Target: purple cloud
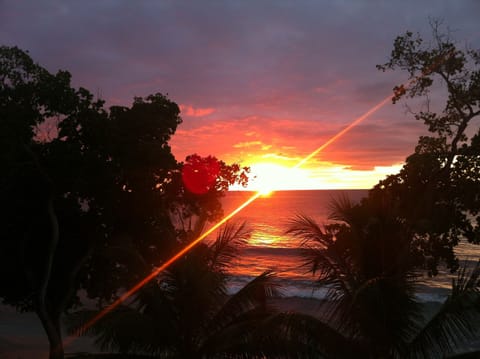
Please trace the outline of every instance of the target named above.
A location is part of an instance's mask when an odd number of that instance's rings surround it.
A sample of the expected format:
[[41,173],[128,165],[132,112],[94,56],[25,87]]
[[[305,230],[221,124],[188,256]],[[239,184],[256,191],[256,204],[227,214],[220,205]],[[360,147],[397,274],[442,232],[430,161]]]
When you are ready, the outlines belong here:
[[[388,95],[394,85],[405,81],[404,73],[379,73],[374,66],[387,60],[394,38],[407,30],[420,31],[428,37],[429,32],[428,17],[442,18],[452,30],[455,38],[468,41],[474,47],[480,47],[478,42],[480,3],[473,1],[419,1],[388,2],[377,0],[365,2],[352,0],[346,1],[181,1],[134,2],[128,1],[26,1],[2,0],[0,4],[0,43],[18,46],[29,51],[34,59],[52,71],[65,68],[71,72],[75,86],[83,86],[107,100],[107,105],[129,105],[134,96],[144,96],[156,92],[168,93],[171,99],[182,105],[184,122],[171,143],[180,160],[186,154],[195,152],[233,158],[244,157],[246,148],[235,144],[259,141],[270,151],[285,151],[294,156],[311,151]],[[402,106],[387,105],[322,154],[323,159],[331,161],[349,161],[362,168],[395,163],[410,153],[423,127],[405,114]]]

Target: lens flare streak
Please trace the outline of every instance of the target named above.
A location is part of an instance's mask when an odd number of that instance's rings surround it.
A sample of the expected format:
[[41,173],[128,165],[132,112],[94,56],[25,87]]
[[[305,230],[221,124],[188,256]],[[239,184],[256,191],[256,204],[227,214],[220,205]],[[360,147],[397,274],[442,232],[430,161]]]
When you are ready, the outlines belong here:
[[[261,192],[257,192],[248,199],[242,204],[223,218],[197,238],[186,246],[167,261],[153,271],[147,276],[126,292],[86,323],[76,330],[76,335],[70,338],[72,340],[77,336],[83,333],[110,312],[112,311],[156,277],[176,261],[188,252],[204,239],[246,207],[263,194]],[[71,341],[65,340],[64,345],[66,345]]]
[[[257,192],[235,209],[201,235],[140,281],[116,300],[79,328],[77,330],[75,334],[67,338],[62,342],[65,347],[70,343],[75,340],[77,336],[83,333],[106,315],[112,311],[156,277],[203,240],[230,219],[265,193],[265,190]],[[297,163],[293,168],[300,167],[326,148],[362,122],[381,108],[392,99],[392,94],[389,95],[332,137],[323,144]],[[427,76],[454,54],[449,53],[427,69],[423,71],[421,75],[408,81],[402,85],[405,89],[421,78]]]
[[[144,278],[90,320],[76,330],[76,335],[66,339],[64,343],[65,346],[77,336],[83,333],[97,322],[124,302],[157,276],[208,236],[242,210],[264,194],[264,190],[257,192],[201,235]],[[304,164],[348,132],[382,107],[391,99],[391,94],[376,105],[352,122],[346,127],[300,161],[291,168],[298,168]]]
[[[208,236],[242,210],[264,194],[265,191],[258,191],[244,202],[201,235],[177,253],[122,295],[116,300],[79,328],[76,331],[75,335],[65,339],[64,344],[66,346],[78,336],[87,330],[106,315],[115,309],[157,276]],[[332,137],[322,145],[298,162],[293,168],[298,168],[304,164],[359,124],[386,104],[391,99],[391,95],[389,95],[361,116],[356,119],[347,126]]]
[[294,166],[291,168],[298,168],[310,160],[327,147],[336,141],[348,132],[382,107],[391,100],[391,94],[385,98],[380,102],[364,114],[356,119],[347,126],[332,137],[322,145],[301,160]]

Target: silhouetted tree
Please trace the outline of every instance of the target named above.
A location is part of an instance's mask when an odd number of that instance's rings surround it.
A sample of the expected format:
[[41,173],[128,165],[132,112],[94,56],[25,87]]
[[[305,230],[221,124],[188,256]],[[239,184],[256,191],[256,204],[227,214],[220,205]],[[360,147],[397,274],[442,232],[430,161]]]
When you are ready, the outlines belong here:
[[[82,201],[91,197],[85,189],[80,186],[81,181],[93,176],[92,169],[77,177],[88,166],[103,168],[96,157],[91,155],[92,162],[82,161],[83,168],[76,168],[75,164],[80,157],[92,154],[86,144],[82,154],[71,150],[72,142],[62,136],[52,143],[48,143],[37,137],[40,126],[78,117],[96,119],[101,123],[105,115],[101,110],[102,102],[94,102],[92,96],[84,89],[76,90],[70,87],[70,75],[63,70],[54,75],[33,62],[26,53],[17,48],[0,47],[0,157],[2,172],[0,187],[1,203],[0,222],[2,228],[0,270],[1,282],[0,295],[6,303],[15,305],[21,309],[35,311],[41,321],[50,342],[51,358],[63,357],[59,318],[62,310],[71,303],[72,275],[79,264],[85,247],[78,237],[82,235],[92,218],[89,212],[82,210]],[[56,173],[43,160],[48,157],[61,167]],[[70,182],[69,191],[59,192],[57,188],[66,182]],[[55,151],[57,145],[62,146],[62,151]],[[70,223],[61,222],[62,218],[68,219]],[[77,240],[81,246],[74,249]],[[88,243],[89,236],[81,239]],[[72,238],[67,233],[76,233]],[[58,256],[59,248],[64,251]],[[95,175],[101,177],[101,171]]]
[[[271,273],[265,272],[251,281],[233,295],[228,295],[228,269],[233,265],[239,250],[250,234],[244,225],[227,224],[219,231],[216,240],[199,244],[188,253],[173,264],[154,281],[140,290],[131,303],[119,306],[86,330],[83,334],[94,336],[101,349],[126,354],[148,354],[152,357],[177,358],[258,358],[266,356],[270,358],[293,358],[306,357],[307,345],[300,340],[300,333],[290,333],[294,323],[299,323],[304,317],[299,318],[292,314],[278,313],[269,301],[278,296],[278,282],[274,281]],[[67,318],[70,329],[74,330],[95,316],[96,311],[85,310],[74,313]],[[194,230],[180,245],[193,239],[201,233]]]
[[[60,332],[60,315],[68,308],[78,303],[77,290],[83,288],[91,298],[109,301],[123,288],[128,287],[161,262],[177,244],[179,230],[172,216],[179,206],[189,213],[200,213],[203,205],[208,203],[207,220],[222,214],[219,199],[226,183],[246,182],[245,169],[218,161],[219,175],[207,193],[190,195],[181,182],[182,164],[175,160],[168,143],[181,121],[179,107],[162,94],[151,95],[145,98],[135,98],[131,107],[112,107],[109,112],[103,109],[103,102],[94,99],[88,90],[71,88],[69,72],[63,71],[52,74],[34,62],[27,53],[15,47],[0,47],[0,164],[2,171],[0,182],[1,209],[0,222],[3,231],[0,244],[0,296],[5,303],[14,305],[21,310],[33,310],[39,316],[49,339],[52,359],[64,357]],[[146,263],[140,265],[131,251],[125,250],[129,245],[141,254]]]
[[[432,318],[422,318],[425,309],[415,296],[419,277],[417,266],[411,255],[412,232],[402,218],[398,217],[393,203],[386,199],[353,205],[346,197],[333,202],[330,218],[337,222],[321,227],[308,217],[300,216],[292,220],[287,232],[303,240],[305,264],[316,277],[315,286],[327,289],[326,300],[319,309],[324,314],[320,321],[332,329],[328,336],[318,336],[318,345],[328,358],[349,358],[353,352],[357,358],[433,358],[449,354],[460,345],[476,338],[480,316],[480,264],[469,272],[461,270],[450,295]],[[347,356],[341,353],[347,351]]]
[[[426,266],[432,274],[436,274],[439,263],[443,260],[453,271],[459,266],[453,250],[462,237],[473,243],[480,243],[480,132],[477,120],[480,115],[480,51],[470,49],[463,51],[446,35],[440,34],[438,21],[432,22],[433,38],[431,42],[425,42],[419,35],[408,32],[396,38],[390,59],[386,64],[376,66],[382,71],[398,69],[408,72],[410,82],[395,87],[394,103],[402,98],[424,97],[426,101],[423,111],[413,112],[416,119],[425,123],[431,135],[420,137],[419,141],[414,153],[407,158],[406,163],[399,174],[389,176],[378,184],[371,192],[369,196],[389,196],[398,210],[398,215],[407,221],[415,236],[411,244],[415,249],[418,264]],[[437,98],[443,94],[443,106],[429,101],[429,93],[433,90]]]

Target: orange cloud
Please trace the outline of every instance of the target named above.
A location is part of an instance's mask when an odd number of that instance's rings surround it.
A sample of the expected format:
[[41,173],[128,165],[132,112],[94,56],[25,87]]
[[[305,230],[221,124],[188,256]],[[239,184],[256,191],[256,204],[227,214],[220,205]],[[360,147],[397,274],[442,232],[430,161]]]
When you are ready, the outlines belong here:
[[182,113],[187,116],[196,117],[201,117],[206,116],[211,114],[216,111],[215,110],[214,108],[195,108],[192,106],[180,104],[182,105],[179,106]]
[[246,142],[241,142],[233,145],[234,148],[246,148],[254,146],[258,146],[262,145],[262,142],[260,141],[250,141]]
[[258,147],[262,149],[260,150],[267,150],[271,148],[272,146],[273,145],[266,144],[261,141],[248,141],[244,142],[241,142],[233,145],[233,148],[245,148]]

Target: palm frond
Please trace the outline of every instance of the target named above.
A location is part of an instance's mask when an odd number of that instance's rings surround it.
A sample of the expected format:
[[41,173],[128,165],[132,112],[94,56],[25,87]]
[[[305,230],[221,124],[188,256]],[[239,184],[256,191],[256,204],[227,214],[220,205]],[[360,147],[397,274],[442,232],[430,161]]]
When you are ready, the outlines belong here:
[[331,301],[340,300],[342,297],[351,295],[352,281],[353,277],[349,274],[351,270],[343,257],[332,248],[325,250],[310,248],[303,248],[302,253],[304,260],[304,266],[308,266],[312,274],[317,276],[315,280],[315,286],[327,288],[326,298]]
[[165,283],[151,282],[139,290],[136,295],[132,304],[134,308],[145,316],[150,318],[158,322],[162,321],[167,326],[173,326],[177,316],[177,314],[172,303],[174,299],[171,292],[172,288],[169,288]]
[[335,238],[339,230],[346,228],[340,225],[329,225],[325,226],[324,230],[310,217],[302,215],[296,215],[289,223],[286,233],[292,235],[301,239],[302,252],[305,259],[304,266],[309,267],[313,274],[319,273],[322,283],[326,280],[330,279],[334,281],[339,280],[347,276],[350,272],[347,255],[344,249],[337,245]]
[[213,330],[220,330],[231,324],[233,322],[239,317],[252,310],[259,309],[266,311],[270,310],[268,303],[269,299],[277,297],[281,295],[279,291],[279,284],[274,281],[274,274],[270,271],[265,271],[265,272],[256,277],[228,299],[212,319],[208,326]]
[[328,219],[347,223],[351,223],[351,209],[353,208],[353,204],[348,195],[344,193],[342,193],[336,197],[333,197],[330,201],[327,206],[329,214]]
[[347,358],[353,357],[360,358],[362,357],[359,347],[349,338],[345,337],[339,332],[328,324],[309,315],[290,312],[274,313],[258,323],[257,327],[244,338],[244,347],[240,348],[246,353],[256,353],[260,352],[269,358],[319,358],[324,357]]
[[271,315],[271,312],[266,311],[261,308],[253,308],[238,314],[234,319],[224,325],[215,329],[210,331],[209,335],[205,337],[200,350],[203,355],[207,357],[223,357],[234,358],[238,357],[245,358],[257,358],[259,353],[263,353],[262,349],[252,344],[257,344],[258,336],[254,334],[262,324]]
[[340,285],[344,276],[346,263],[342,255],[337,252],[334,239],[334,233],[327,226],[324,231],[312,218],[304,215],[298,215],[289,222],[289,228],[285,232],[301,239],[302,253],[304,260],[303,266],[307,267],[313,275],[319,273],[318,283],[327,285],[338,284],[343,288],[343,285]]
[[330,320],[337,320],[341,317],[345,317],[345,305],[351,295],[351,290],[354,286],[355,274],[351,267],[352,262],[345,248],[338,244],[335,238],[336,233],[341,229],[347,228],[340,225],[327,225],[323,230],[314,220],[307,216],[297,215],[290,223],[287,233],[299,237],[302,241],[302,255],[304,259],[303,266],[309,269],[312,274],[317,276],[315,283],[319,286],[328,288],[326,298],[336,305],[330,305],[325,308],[326,317]]
[[247,227],[245,222],[238,224],[228,222],[228,223],[219,230],[216,240],[209,246],[209,256],[211,268],[214,270],[222,270],[232,266],[233,262],[238,256],[240,247],[246,244],[251,235],[251,229]]
[[467,266],[468,264],[466,263],[462,266],[458,273],[456,280],[454,278],[452,285],[452,297],[461,296],[467,292],[473,292],[478,293],[480,289],[480,281],[479,283],[480,275],[480,260],[468,273]]
[[322,229],[314,219],[306,215],[298,214],[287,223],[287,229],[285,233],[301,239],[303,244],[307,244],[312,242],[318,244],[323,248],[327,247],[333,243],[333,236]]
[[218,311],[218,307],[222,305],[225,301],[227,296],[226,279],[226,274],[220,271],[211,270],[207,258],[201,253],[191,252],[188,257],[173,266],[164,273],[163,280],[159,284],[163,291],[167,292],[168,300],[168,305],[171,309],[174,315],[172,319],[178,331],[195,331],[202,330],[202,326]]
[[452,292],[437,312],[417,335],[411,344],[411,357],[425,358],[452,352],[456,348],[465,343],[478,338],[480,326],[480,285],[479,281],[480,273],[480,262],[478,262],[473,269],[467,270],[464,266],[459,272],[456,280],[452,280]]
[[[405,352],[405,348],[419,330],[418,323],[421,316],[421,305],[417,301],[413,293],[406,290],[403,279],[386,276],[377,276],[358,283],[352,292],[352,296],[347,298],[342,313],[340,329],[349,336],[357,338],[358,342],[367,347],[375,347],[379,354],[392,356],[396,353],[401,354]],[[374,346],[372,342],[378,342]]]

